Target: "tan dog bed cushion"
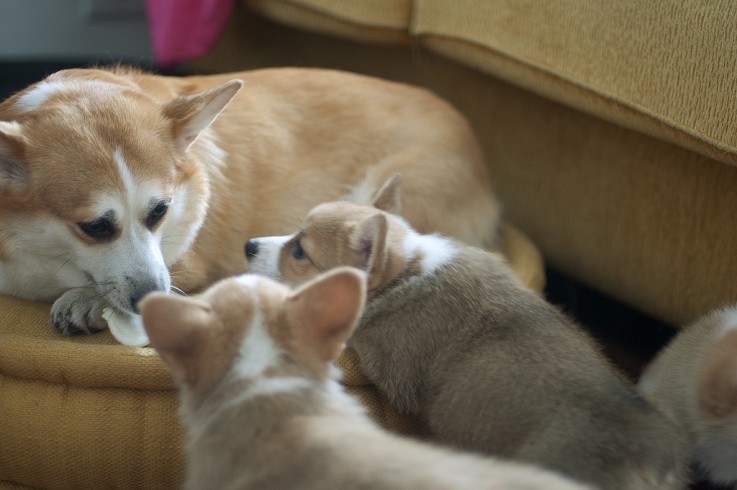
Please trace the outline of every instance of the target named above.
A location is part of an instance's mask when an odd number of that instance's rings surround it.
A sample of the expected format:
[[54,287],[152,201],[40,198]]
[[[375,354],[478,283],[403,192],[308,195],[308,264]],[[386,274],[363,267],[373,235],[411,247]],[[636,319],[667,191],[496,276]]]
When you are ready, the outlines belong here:
[[[108,331],[90,336],[62,337],[53,330],[48,321],[50,305],[0,297],[0,488],[19,488],[23,487],[79,489],[120,488],[176,488],[181,486],[183,474],[182,431],[177,418],[177,393],[165,367],[153,349],[129,347],[118,344]],[[355,353],[346,351],[338,362],[344,371],[344,384],[364,401],[372,415],[384,425],[400,432],[421,434],[422,428],[414,421],[400,417],[386,406],[385,401],[357,369]],[[534,245],[512,227],[506,227],[504,233],[504,253],[524,283],[539,291],[544,286],[544,272],[541,257]]]

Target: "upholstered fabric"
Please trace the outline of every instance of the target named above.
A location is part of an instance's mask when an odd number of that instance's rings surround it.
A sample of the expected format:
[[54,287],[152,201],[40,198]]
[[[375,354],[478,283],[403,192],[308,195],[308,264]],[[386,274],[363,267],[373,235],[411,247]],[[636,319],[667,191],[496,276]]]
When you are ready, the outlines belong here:
[[[56,333],[48,323],[49,305],[0,296],[0,488],[16,488],[17,484],[39,488],[58,489],[141,488],[177,488],[181,486],[184,464],[181,451],[182,433],[176,414],[178,404],[177,393],[165,367],[153,349],[128,347],[117,344],[108,331],[89,336],[63,337]],[[343,384],[363,401],[372,416],[383,425],[400,433],[422,435],[424,429],[419,421],[400,416],[388,406],[386,400],[358,369],[358,360],[354,352],[346,350],[337,362],[344,372]],[[540,254],[532,243],[513,228],[505,228],[504,253],[522,281],[539,291],[544,285],[544,272]]]
[[250,8],[277,20],[319,32],[326,32],[355,40],[385,43],[407,43],[409,39],[408,30],[413,0],[371,0],[353,1],[331,0],[247,0]]
[[445,0],[415,0],[411,31],[423,44],[448,56],[551,98],[630,128],[685,146],[709,157],[737,164],[737,101],[733,89],[737,84],[735,49],[737,45],[737,4],[729,0],[661,0],[637,3],[600,0],[457,0],[450,9]]

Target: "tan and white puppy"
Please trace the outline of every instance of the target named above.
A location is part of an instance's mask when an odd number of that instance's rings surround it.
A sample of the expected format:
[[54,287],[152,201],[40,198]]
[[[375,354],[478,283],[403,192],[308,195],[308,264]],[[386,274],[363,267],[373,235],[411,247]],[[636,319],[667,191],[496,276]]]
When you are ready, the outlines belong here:
[[197,298],[184,298],[156,293],[147,296],[140,305],[145,325],[152,342],[180,386],[181,400],[180,411],[186,430],[187,463],[185,489],[231,488],[236,489],[440,489],[581,490],[585,488],[556,475],[527,465],[508,463],[438,448],[390,435],[372,423],[357,402],[345,393],[337,380],[338,370],[332,364],[357,321],[365,299],[365,276],[357,270],[346,268],[334,270],[295,291],[264,277],[246,275],[222,281]]
[[251,236],[284,233],[296,227],[306,212],[318,203],[342,197],[367,203],[384,180],[400,170],[417,183],[406,191],[407,218],[421,230],[440,230],[470,243],[487,244],[493,242],[499,215],[478,146],[466,121],[446,103],[424,90],[371,78],[333,71],[301,69],[273,69],[213,76],[175,78],[159,76],[121,67],[110,69],[77,69],[60,71],[0,103],[0,294],[53,302],[52,323],[63,333],[89,332],[105,327],[101,312],[107,305],[129,314],[146,292],[174,287],[192,292],[226,276],[245,271],[241,245]]
[[360,323],[348,344],[356,350],[362,372],[383,391],[398,410],[423,417],[435,439],[458,447],[542,465],[598,487],[615,490],[680,488],[684,485],[685,439],[683,432],[640,397],[607,362],[587,334],[535,293],[522,286],[501,257],[438,235],[420,235],[402,219],[386,212],[399,210],[399,179],[394,177],[382,190],[374,207],[344,202],[325,203],[310,211],[300,232],[290,236],[251,240],[246,247],[252,272],[261,272],[296,286],[333,267],[349,265],[368,272],[368,303]]
[[667,414],[692,434],[692,459],[697,475],[731,488],[737,487],[737,306],[731,306],[710,313],[683,329],[646,369],[639,382],[640,390]]

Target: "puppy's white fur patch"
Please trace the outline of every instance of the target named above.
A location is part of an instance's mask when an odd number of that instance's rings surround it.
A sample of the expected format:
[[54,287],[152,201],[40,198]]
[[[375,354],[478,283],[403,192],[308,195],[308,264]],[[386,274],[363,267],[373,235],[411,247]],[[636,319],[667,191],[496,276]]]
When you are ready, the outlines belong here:
[[275,394],[285,394],[298,392],[298,391],[314,387],[314,383],[306,378],[292,376],[290,377],[276,377],[260,378],[255,384],[251,386],[242,393],[234,403],[239,403],[246,400],[260,396],[265,396]]
[[449,239],[438,235],[421,235],[409,229],[404,241],[404,250],[407,257],[412,257],[421,256],[421,267],[425,273],[433,273],[440,267],[450,262],[456,255],[458,251],[458,247]]
[[281,277],[279,264],[280,252],[285,243],[294,237],[294,235],[279,236],[263,237],[257,239],[258,245],[258,254],[256,258],[250,262],[249,268],[251,272],[265,275],[277,279]]
[[259,275],[253,274],[242,274],[236,277],[237,282],[242,285],[249,288],[255,288],[260,279]]
[[238,379],[255,379],[260,376],[269,368],[277,365],[282,352],[276,345],[268,333],[263,323],[263,318],[257,304],[250,326],[239,350],[239,356],[236,363],[231,372],[234,377]]

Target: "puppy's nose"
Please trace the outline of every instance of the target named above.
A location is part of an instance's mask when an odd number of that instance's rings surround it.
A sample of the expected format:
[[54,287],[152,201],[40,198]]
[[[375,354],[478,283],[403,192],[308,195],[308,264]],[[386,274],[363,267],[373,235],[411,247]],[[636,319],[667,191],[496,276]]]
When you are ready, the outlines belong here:
[[255,258],[258,253],[258,242],[255,240],[248,240],[245,246],[245,252],[247,260],[250,261]]

